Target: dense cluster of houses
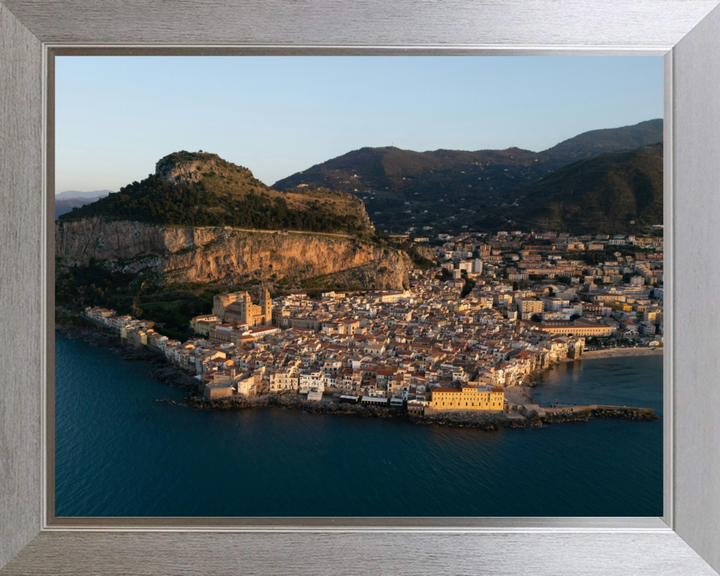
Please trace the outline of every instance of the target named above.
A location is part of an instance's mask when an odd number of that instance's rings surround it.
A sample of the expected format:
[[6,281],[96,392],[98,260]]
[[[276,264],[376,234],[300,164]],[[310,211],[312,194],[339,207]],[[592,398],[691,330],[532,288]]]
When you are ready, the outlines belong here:
[[[615,261],[589,265],[567,256],[583,238],[564,238],[566,244],[542,244],[543,251],[534,251],[531,237],[521,241],[512,235],[483,238],[461,235],[435,249],[440,266],[425,272],[413,270],[409,290],[361,294],[328,292],[316,299],[297,293],[272,300],[272,324],[261,326],[227,322],[215,313],[194,318],[191,325],[197,336],[183,343],[155,332],[152,323],[95,307],[86,308],[85,316],[114,330],[131,345],[151,347],[179,367],[195,375],[205,399],[284,392],[305,394],[318,400],[326,392],[340,393],[343,397],[406,405],[411,410],[430,403],[435,409],[503,410],[503,388],[522,383],[532,371],[547,368],[551,363],[582,355],[587,338],[629,338],[646,345],[657,345],[662,339],[662,254],[644,252],[631,259],[618,255]],[[528,258],[531,263],[542,253],[556,257],[543,260],[554,272],[522,288],[510,277]],[[551,278],[569,274],[570,282],[553,283]],[[454,277],[439,274],[451,264]],[[475,284],[468,292],[468,279]]]

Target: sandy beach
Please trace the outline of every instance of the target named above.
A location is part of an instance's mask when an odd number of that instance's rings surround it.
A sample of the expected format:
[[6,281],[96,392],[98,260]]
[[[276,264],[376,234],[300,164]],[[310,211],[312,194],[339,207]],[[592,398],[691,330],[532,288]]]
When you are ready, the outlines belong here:
[[[578,360],[590,360],[600,358],[625,357],[638,356],[661,356],[663,353],[663,347],[655,347],[653,348],[645,347],[643,348],[611,348],[584,352],[580,358],[575,359],[571,358],[567,358],[553,364],[554,366]],[[548,371],[546,370],[536,370],[527,377],[524,384],[505,388],[505,399],[511,404],[517,404],[522,405],[534,403],[532,396],[532,388],[538,385],[538,376]]]
[[505,399],[509,403],[523,405],[533,403],[530,394],[531,388],[524,384],[504,388],[505,395]]

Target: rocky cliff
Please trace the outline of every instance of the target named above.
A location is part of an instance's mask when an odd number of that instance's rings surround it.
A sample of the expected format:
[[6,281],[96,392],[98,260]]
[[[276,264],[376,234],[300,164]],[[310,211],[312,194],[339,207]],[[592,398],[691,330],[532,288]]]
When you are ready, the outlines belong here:
[[199,182],[206,176],[213,175],[225,178],[230,176],[235,172],[239,173],[246,177],[252,178],[252,174],[245,168],[232,165],[221,159],[217,155],[208,153],[198,153],[192,154],[184,152],[170,154],[156,163],[156,175],[172,184],[189,184]]
[[272,282],[284,278],[298,279],[340,274],[327,279],[338,286],[345,282],[357,287],[374,287],[378,289],[399,289],[408,284],[408,272],[412,265],[406,253],[384,248],[348,236],[300,232],[276,232],[246,231],[225,227],[165,227],[140,222],[104,220],[101,216],[72,221],[56,222],[56,254],[64,265],[86,265],[93,259],[115,270],[152,275],[159,283],[192,282],[217,282],[221,284],[231,284],[253,279]]

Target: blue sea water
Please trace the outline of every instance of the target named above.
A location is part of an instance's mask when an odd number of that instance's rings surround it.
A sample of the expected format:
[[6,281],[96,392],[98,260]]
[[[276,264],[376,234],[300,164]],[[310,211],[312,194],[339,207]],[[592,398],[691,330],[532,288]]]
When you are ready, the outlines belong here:
[[[401,418],[387,419],[315,414],[272,408],[232,411],[201,411],[181,405],[185,392],[153,379],[147,362],[121,360],[111,351],[56,334],[56,516],[86,516],[662,516],[662,420],[648,421],[602,420],[531,428],[485,431],[413,424]],[[561,365],[547,374],[532,395],[541,402],[598,403],[650,407],[662,411],[662,360],[661,356],[587,360]],[[155,401],[164,397],[177,401],[177,405]]]

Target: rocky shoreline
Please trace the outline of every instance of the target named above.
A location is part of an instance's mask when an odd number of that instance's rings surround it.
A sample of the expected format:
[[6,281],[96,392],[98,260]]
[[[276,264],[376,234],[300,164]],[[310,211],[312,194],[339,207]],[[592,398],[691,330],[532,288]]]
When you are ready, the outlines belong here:
[[55,330],[62,333],[67,337],[71,339],[80,339],[90,344],[100,347],[104,347],[110,349],[120,357],[125,360],[157,360],[158,358],[154,353],[149,350],[127,346],[121,342],[120,337],[115,333],[108,331],[106,332],[98,328],[89,328],[80,326],[68,325],[61,325],[56,323]]
[[424,415],[411,414],[400,409],[386,408],[345,403],[341,403],[329,398],[318,401],[309,401],[297,394],[271,394],[249,398],[238,396],[210,401],[197,396],[189,397],[183,402],[198,409],[215,410],[230,410],[272,407],[287,409],[300,409],[308,413],[353,415],[364,417],[379,417],[383,418],[402,417],[416,424],[431,424],[462,428],[471,428],[487,430],[497,430],[501,428],[519,428],[538,427],[547,424],[557,424],[575,422],[586,422],[594,418],[638,420],[654,420],[660,417],[650,411],[627,409],[600,408],[572,412],[548,413],[542,417],[511,415],[504,413],[447,412]]
[[[190,394],[182,401],[183,405],[202,410],[234,410],[272,407],[291,410],[301,410],[308,413],[349,415],[363,417],[404,418],[418,425],[439,425],[457,428],[469,428],[493,431],[502,428],[524,428],[572,422],[585,422],[594,418],[607,418],[641,420],[653,420],[660,417],[651,412],[600,408],[592,410],[581,410],[573,412],[547,413],[544,417],[499,413],[447,412],[424,415],[411,414],[400,409],[345,403],[329,398],[318,401],[309,401],[299,394],[269,394],[251,397],[237,396],[209,401],[197,395],[198,383],[193,377],[167,361],[157,353],[147,348],[137,348],[123,344],[117,334],[92,327],[56,324],[56,330],[71,339],[80,339],[93,345],[105,347],[112,350],[123,360],[143,360],[152,363],[151,373],[153,377],[171,386],[187,390]],[[533,372],[527,385],[533,387],[538,385]],[[157,400],[172,402],[166,398]]]
[[340,403],[328,398],[318,401],[308,401],[303,396],[296,394],[269,394],[251,397],[237,396],[209,401],[199,396],[194,396],[185,399],[185,403],[200,409],[231,410],[273,407],[285,409],[298,409],[310,413],[333,414],[342,414],[378,417],[391,417],[403,414],[400,410],[346,403]]
[[307,401],[302,396],[294,394],[271,394],[249,398],[238,396],[211,401],[195,396],[185,399],[185,403],[199,409],[214,410],[231,410],[273,407],[285,409],[299,409],[309,413],[326,414],[340,414],[364,417],[374,417],[385,418],[400,417],[417,424],[433,424],[489,430],[496,430],[502,427],[516,428],[543,425],[539,419],[509,419],[504,414],[451,412],[426,416],[414,415],[397,408],[382,408],[357,404],[341,403],[329,398],[318,401]]
[[585,422],[595,418],[606,419],[645,420],[655,420],[660,418],[660,416],[651,411],[643,411],[635,409],[621,409],[600,407],[592,410],[579,410],[574,412],[548,413],[543,417],[543,421],[547,424],[573,422]]
[[56,324],[56,331],[60,332],[70,339],[80,339],[90,344],[100,347],[104,347],[111,350],[123,360],[138,360],[147,361],[152,364],[151,373],[153,377],[172,386],[194,391],[197,389],[197,382],[191,376],[169,363],[161,356],[149,349],[124,345],[118,335],[112,332],[105,332],[100,329],[69,325]]

